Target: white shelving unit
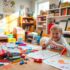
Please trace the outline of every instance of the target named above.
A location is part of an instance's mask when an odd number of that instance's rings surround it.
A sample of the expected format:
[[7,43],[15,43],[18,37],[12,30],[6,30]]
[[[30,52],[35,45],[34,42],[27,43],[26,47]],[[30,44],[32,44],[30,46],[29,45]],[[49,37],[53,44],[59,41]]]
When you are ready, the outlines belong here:
[[[47,26],[49,18],[52,18],[56,20],[57,21],[58,21],[70,18],[70,6],[66,7],[65,7],[53,9],[47,10],[47,15],[38,15],[37,18],[36,29],[37,31],[40,30],[44,30],[47,34]],[[69,25],[69,27],[70,27],[70,26]]]
[[45,15],[39,15],[41,16],[37,16],[37,17],[36,30],[38,31],[42,31],[42,30],[47,33],[47,29],[46,31],[47,27],[46,29],[47,25],[47,16]]

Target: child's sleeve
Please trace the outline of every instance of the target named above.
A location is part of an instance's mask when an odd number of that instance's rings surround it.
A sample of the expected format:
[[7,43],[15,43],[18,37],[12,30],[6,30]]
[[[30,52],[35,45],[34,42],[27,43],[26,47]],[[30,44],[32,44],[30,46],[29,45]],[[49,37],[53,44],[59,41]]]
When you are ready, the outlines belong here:
[[70,56],[70,47],[66,40],[65,39],[64,37],[63,39],[63,46],[66,47],[67,51],[67,55]]
[[40,40],[40,45],[42,46],[44,43],[46,45],[49,41],[50,39],[47,37],[42,37]]

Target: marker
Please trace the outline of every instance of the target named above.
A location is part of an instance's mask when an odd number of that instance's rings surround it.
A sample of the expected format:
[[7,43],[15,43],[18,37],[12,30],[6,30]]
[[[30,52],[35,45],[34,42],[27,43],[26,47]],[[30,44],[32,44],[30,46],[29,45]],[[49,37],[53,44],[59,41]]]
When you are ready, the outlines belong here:
[[67,49],[65,48],[61,51],[61,55],[65,55],[67,53]]
[[34,62],[38,63],[42,63],[42,59],[34,59]]

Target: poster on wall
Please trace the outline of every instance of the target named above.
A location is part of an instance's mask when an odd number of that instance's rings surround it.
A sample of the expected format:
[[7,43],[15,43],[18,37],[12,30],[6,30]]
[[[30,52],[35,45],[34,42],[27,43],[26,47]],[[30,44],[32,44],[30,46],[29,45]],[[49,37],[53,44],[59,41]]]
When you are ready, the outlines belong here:
[[3,0],[3,11],[6,15],[6,13],[11,14],[15,12],[15,1],[13,0]]

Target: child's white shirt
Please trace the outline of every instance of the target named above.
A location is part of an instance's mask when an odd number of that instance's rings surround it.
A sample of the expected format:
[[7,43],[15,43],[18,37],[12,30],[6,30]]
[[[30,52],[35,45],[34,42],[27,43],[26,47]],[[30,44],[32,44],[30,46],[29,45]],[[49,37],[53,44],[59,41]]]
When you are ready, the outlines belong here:
[[[70,46],[69,45],[63,36],[62,36],[59,41],[55,42],[57,43],[61,45],[62,45],[67,48],[69,55],[70,53]],[[40,43],[45,42],[43,43],[47,44],[51,38],[43,37],[42,37],[40,41]],[[52,48],[54,47],[49,45],[48,47]],[[59,48],[60,47],[56,48],[59,49]]]

